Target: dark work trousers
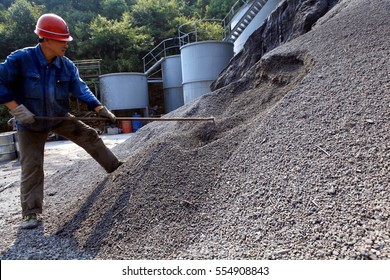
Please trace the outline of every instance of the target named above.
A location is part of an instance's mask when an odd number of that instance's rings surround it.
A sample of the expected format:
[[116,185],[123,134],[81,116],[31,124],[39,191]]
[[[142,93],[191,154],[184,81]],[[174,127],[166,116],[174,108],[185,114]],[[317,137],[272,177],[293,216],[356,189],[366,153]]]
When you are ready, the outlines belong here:
[[[38,214],[42,213],[43,196],[44,174],[43,166],[44,160],[44,147],[48,136],[48,132],[18,131],[18,136],[20,153],[21,173],[21,203],[23,216],[34,213]],[[120,163],[116,156],[107,148],[95,130],[80,121],[74,120],[66,120],[54,129],[53,132],[65,137],[80,146],[87,152],[109,173],[117,169]]]

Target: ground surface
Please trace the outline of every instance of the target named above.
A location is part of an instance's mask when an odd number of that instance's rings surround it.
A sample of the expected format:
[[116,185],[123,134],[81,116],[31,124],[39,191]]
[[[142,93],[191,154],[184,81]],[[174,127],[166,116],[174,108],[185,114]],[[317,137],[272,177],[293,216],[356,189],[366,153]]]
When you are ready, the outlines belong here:
[[[20,220],[14,203],[2,205],[0,250],[2,259],[286,259],[390,259],[390,253],[390,76],[390,39],[390,1],[344,0],[318,21],[311,31],[268,53],[237,80],[171,113],[169,117],[215,116],[215,123],[150,123],[127,140],[112,149],[120,158],[128,161],[115,172],[108,175],[92,160],[80,158],[47,177],[45,209],[40,228],[28,232],[18,230]],[[2,202],[8,199],[13,187],[0,192]]]
[[[1,247],[3,248],[15,241],[15,236],[9,236],[10,232],[19,233],[22,237],[23,232],[18,232],[19,226],[17,222],[21,220],[19,196],[20,170],[20,165],[18,159],[0,163],[0,213],[1,211],[0,225],[2,233]],[[77,165],[77,163],[90,159],[90,156],[81,148],[70,141],[50,141],[45,144],[45,164],[44,168],[46,178],[56,174],[60,174],[69,167],[73,169],[72,165]],[[56,244],[65,244],[65,252],[69,249],[67,243],[55,238],[51,239],[42,235],[43,224],[38,231],[32,233],[34,234],[28,238],[34,243],[37,242],[37,245],[31,245],[31,251],[27,250],[22,258],[35,259],[47,258],[41,254],[46,254],[50,247],[59,249],[58,254],[63,249]],[[101,135],[102,138],[107,147],[112,148],[130,138],[133,134],[119,134],[117,135]],[[68,183],[58,180],[53,189],[68,188]],[[56,194],[55,190],[46,193],[47,196],[54,198]],[[70,252],[70,259],[77,257]],[[42,251],[36,248],[44,244]],[[16,250],[25,251],[20,246]],[[14,256],[17,260],[21,257]],[[32,232],[26,232],[29,236]],[[20,245],[24,247],[24,242]],[[56,256],[54,252],[52,257]]]

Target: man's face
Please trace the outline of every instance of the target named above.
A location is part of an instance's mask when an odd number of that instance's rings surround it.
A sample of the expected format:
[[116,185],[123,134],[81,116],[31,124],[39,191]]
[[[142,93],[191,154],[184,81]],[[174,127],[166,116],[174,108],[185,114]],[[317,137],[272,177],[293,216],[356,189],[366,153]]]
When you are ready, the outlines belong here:
[[44,39],[46,40],[47,48],[51,53],[54,56],[64,56],[66,51],[68,47],[68,42],[54,40],[52,39]]

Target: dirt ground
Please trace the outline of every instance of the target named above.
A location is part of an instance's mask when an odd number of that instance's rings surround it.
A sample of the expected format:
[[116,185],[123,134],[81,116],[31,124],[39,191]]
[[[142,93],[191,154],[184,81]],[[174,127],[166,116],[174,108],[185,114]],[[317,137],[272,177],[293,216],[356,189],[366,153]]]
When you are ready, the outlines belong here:
[[[10,219],[15,216],[20,216],[19,190],[20,176],[20,164],[18,159],[15,160],[0,162],[0,213],[2,213],[0,220],[0,226],[4,227],[5,220]],[[45,146],[44,169],[46,178],[63,171],[67,167],[72,165],[78,161],[90,159],[90,156],[81,148],[72,142],[67,140],[61,140],[59,141],[50,141],[46,142]],[[122,134],[110,135],[106,134],[101,136],[104,142],[110,149],[123,142],[133,135],[129,133],[127,134]],[[62,184],[59,180],[58,185]]]

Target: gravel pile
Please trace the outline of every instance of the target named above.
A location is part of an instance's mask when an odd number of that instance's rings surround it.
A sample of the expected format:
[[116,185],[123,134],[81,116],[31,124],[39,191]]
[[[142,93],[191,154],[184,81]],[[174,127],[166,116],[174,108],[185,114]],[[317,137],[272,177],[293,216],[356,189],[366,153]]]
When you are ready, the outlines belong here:
[[9,229],[2,244],[2,259],[291,259],[390,259],[390,253],[390,62],[390,30],[390,1],[343,0],[317,22],[311,31],[267,53],[239,79],[167,115],[171,117],[215,116],[215,123],[151,123],[141,129],[130,139],[114,148],[115,153],[128,162],[108,176],[91,160],[83,160],[48,178],[46,192],[46,208],[41,228],[27,233],[16,230],[17,218],[5,222]]

